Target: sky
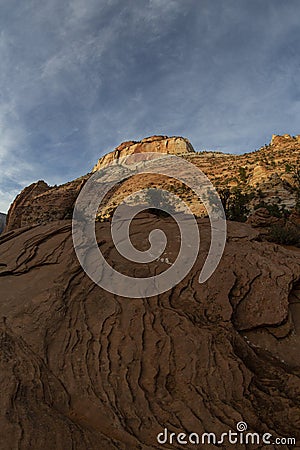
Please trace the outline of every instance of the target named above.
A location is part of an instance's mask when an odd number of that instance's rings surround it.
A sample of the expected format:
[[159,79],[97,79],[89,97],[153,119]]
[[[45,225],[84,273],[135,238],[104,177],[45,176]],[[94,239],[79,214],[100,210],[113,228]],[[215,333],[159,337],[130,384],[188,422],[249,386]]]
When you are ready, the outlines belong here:
[[300,134],[300,0],[25,0],[0,0],[0,211],[6,212],[12,200],[26,185],[41,179],[52,185],[63,183],[89,172],[100,156],[112,150],[123,141],[140,139],[155,134],[186,136],[197,151],[206,149],[237,153],[255,150],[270,141],[272,134]]

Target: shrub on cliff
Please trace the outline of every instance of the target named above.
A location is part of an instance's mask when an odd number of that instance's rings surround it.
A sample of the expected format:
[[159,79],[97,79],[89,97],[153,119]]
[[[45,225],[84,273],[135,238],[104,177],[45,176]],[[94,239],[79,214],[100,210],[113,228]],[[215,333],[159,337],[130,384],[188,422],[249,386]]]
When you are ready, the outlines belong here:
[[246,222],[249,212],[249,203],[253,195],[248,193],[243,192],[241,188],[237,186],[230,190],[227,188],[219,191],[220,198],[226,215],[226,219],[241,222]]
[[278,223],[271,225],[268,238],[272,242],[283,245],[292,245],[300,247],[300,227],[290,222],[287,221],[283,224]]
[[[148,209],[153,213],[158,216],[163,217],[169,216],[176,212],[176,207],[170,200],[167,194],[163,191],[159,189],[155,188],[148,188],[147,192],[145,197],[148,202],[153,205]],[[165,207],[169,212],[164,211]]]

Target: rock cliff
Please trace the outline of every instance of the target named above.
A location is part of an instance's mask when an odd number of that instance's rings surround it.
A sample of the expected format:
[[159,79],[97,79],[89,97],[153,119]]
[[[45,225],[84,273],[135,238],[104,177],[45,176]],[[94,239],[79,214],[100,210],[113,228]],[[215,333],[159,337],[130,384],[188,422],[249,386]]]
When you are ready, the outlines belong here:
[[180,137],[156,136],[152,136],[139,141],[127,141],[118,146],[114,151],[107,154],[98,160],[92,171],[97,171],[109,164],[113,161],[126,156],[137,153],[153,152],[154,153],[163,153],[179,155],[187,153],[194,153],[194,149],[188,139]]
[[5,232],[29,225],[33,225],[41,223],[47,223],[56,220],[71,218],[74,203],[80,190],[88,176],[86,176],[60,186],[51,187],[43,181],[39,181],[25,188],[16,198],[8,211]]
[[[95,171],[121,156],[148,151],[170,152],[191,161],[208,175],[219,190],[238,187],[254,194],[252,201],[265,201],[248,219],[248,224],[229,222],[226,248],[220,264],[211,278],[200,286],[198,278],[210,245],[210,227],[207,219],[197,219],[201,238],[199,258],[189,275],[171,290],[152,298],[129,299],[110,294],[94,284],[83,271],[74,253],[70,220],[74,203],[89,174],[64,185],[51,187],[41,180],[24,189],[14,201],[8,213],[6,231],[0,235],[0,370],[1,377],[0,420],[1,441],[0,449],[65,450],[139,450],[181,448],[180,444],[166,445],[157,443],[157,435],[167,428],[170,433],[214,433],[219,437],[230,430],[235,431],[237,422],[246,421],[249,432],[271,433],[273,437],[296,437],[297,445],[281,445],[281,449],[300,448],[300,250],[292,246],[281,246],[261,240],[270,227],[285,224],[285,219],[273,216],[267,202],[277,211],[280,204],[293,208],[296,201],[294,174],[300,159],[299,137],[273,136],[271,143],[252,153],[239,155],[194,151],[186,139],[157,136],[138,142],[126,142],[98,161]],[[96,222],[96,233],[98,244],[108,263],[127,276],[148,277],[168,269],[177,256],[180,242],[179,231],[174,220],[144,213],[132,220],[131,231],[133,245],[142,250],[148,249],[150,231],[158,228],[164,230],[168,239],[163,257],[151,263],[138,265],[126,260],[116,251],[111,237],[110,222]],[[108,200],[104,208],[114,207],[121,198],[140,187],[145,187],[149,181],[141,178],[124,182]],[[199,212],[199,206],[189,191],[158,176],[150,182],[176,191]],[[289,216],[288,231],[300,224],[299,211],[295,210]],[[250,446],[240,442],[238,450],[248,450]],[[267,446],[259,445],[252,447],[264,450]],[[229,450],[233,446],[225,444],[221,447]],[[196,448],[188,444],[185,449]]]
[[[102,157],[94,167],[93,171],[99,170],[111,162],[128,155],[144,152],[158,152],[176,154],[199,167],[210,179],[220,193],[225,189],[233,190],[237,188],[249,196],[248,215],[252,214],[255,208],[270,205],[289,212],[293,210],[297,201],[297,191],[295,183],[295,170],[300,167],[300,137],[287,135],[279,136],[273,135],[270,143],[253,152],[240,155],[225,154],[218,152],[195,152],[192,146],[187,139],[180,137],[153,136],[138,142],[134,141],[124,142],[112,152]],[[80,190],[91,174],[88,174],[76,180],[57,187],[51,187],[41,181],[25,188],[12,204],[7,217],[6,231],[31,224],[46,223],[52,220],[67,218],[71,216],[74,203]],[[100,218],[108,217],[123,198],[141,188],[156,185],[180,194],[181,198],[188,204],[195,215],[202,216],[206,214],[204,207],[197,197],[174,181],[167,180],[160,176],[131,178],[118,187],[102,206],[99,214]]]

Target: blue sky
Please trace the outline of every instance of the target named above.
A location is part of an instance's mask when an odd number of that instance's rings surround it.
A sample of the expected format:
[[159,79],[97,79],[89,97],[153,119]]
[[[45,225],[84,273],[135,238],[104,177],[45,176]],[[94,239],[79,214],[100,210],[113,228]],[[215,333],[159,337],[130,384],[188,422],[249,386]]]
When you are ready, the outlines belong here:
[[111,150],[124,140],[136,140],[154,134],[179,135],[188,137],[196,150],[213,149],[237,153],[256,149],[270,141],[272,134],[300,134],[300,25],[300,0],[30,0],[22,2],[15,0],[0,0],[0,210],[5,212],[16,194],[28,183],[42,179],[51,184],[59,184],[88,172],[101,155]]

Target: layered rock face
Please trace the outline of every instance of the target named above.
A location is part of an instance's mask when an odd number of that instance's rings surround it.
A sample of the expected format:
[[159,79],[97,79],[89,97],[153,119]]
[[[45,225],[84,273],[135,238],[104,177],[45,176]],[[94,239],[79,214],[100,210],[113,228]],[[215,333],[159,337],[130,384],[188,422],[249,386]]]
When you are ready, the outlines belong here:
[[18,195],[8,211],[6,226],[4,231],[10,231],[21,227],[43,223],[47,223],[56,220],[71,218],[74,204],[82,186],[88,177],[88,176],[81,178],[57,187],[51,187],[43,181],[39,181],[28,186]]
[[[300,448],[300,251],[293,247],[286,248],[261,240],[266,230],[281,220],[272,217],[268,208],[259,208],[248,220],[250,224],[228,223],[227,245],[219,267],[207,282],[200,286],[198,278],[210,245],[210,229],[208,220],[198,219],[201,238],[201,248],[198,260],[189,275],[171,290],[156,297],[137,299],[129,299],[110,294],[93,283],[84,272],[74,254],[70,219],[75,200],[90,174],[61,186],[51,187],[41,180],[24,189],[10,207],[5,234],[0,235],[0,308],[1,440],[0,449],[67,450],[117,450],[183,448],[175,439],[172,444],[159,444],[157,437],[166,427],[170,433],[214,433],[219,437],[230,430],[236,431],[237,422],[246,421],[249,432],[271,433],[274,437],[296,437],[297,445],[280,445],[281,449]],[[143,152],[159,152],[176,154],[192,162],[211,178],[216,186],[235,186],[237,182],[250,189],[261,189],[265,200],[281,199],[292,207],[295,201],[291,168],[299,162],[300,148],[299,139],[288,136],[273,137],[271,144],[253,153],[239,156],[208,152],[195,153],[186,139],[156,136],[142,141],[124,143],[113,152],[100,159],[94,170],[98,170],[120,157]],[[96,234],[100,249],[109,264],[127,276],[147,277],[167,270],[177,257],[180,240],[179,230],[171,218],[162,219],[143,212],[131,224],[132,242],[141,251],[149,248],[149,232],[158,228],[165,231],[169,241],[161,258],[151,263],[138,265],[125,260],[114,247],[109,222],[96,223]],[[112,206],[135,189],[145,187],[148,181],[142,177],[124,183],[115,190],[109,200]],[[172,187],[189,203],[197,207],[190,193],[173,183]],[[270,446],[239,443],[235,448],[246,450],[250,448],[277,448],[275,444]],[[299,214],[295,212],[289,217],[291,223],[299,224]],[[156,185],[169,182],[158,176],[151,181]],[[229,450],[234,447],[226,442],[219,447]],[[188,443],[185,448],[192,449],[196,446]],[[212,448],[200,443],[200,448]]]
[[99,159],[97,164],[93,167],[93,172],[99,170],[114,161],[121,158],[132,154],[149,152],[158,153],[163,153],[179,155],[187,153],[194,153],[194,149],[188,139],[181,137],[155,136],[152,136],[139,141],[128,141],[123,143],[112,152],[111,152]]
[[247,219],[247,223],[251,224],[254,228],[268,228],[277,223],[281,220],[280,219],[272,216],[269,211],[265,208],[259,208]]
[[294,146],[296,145],[297,147],[300,143],[300,135],[292,136],[288,134],[280,135],[273,134],[272,137],[271,141],[271,145],[274,147],[280,147],[288,145]]
[[[10,208],[8,213],[6,227],[6,231],[17,228],[22,227],[27,222],[27,216],[31,215],[30,214],[30,210],[32,207],[32,203],[35,198],[46,192],[50,189],[50,186],[42,180],[32,184],[25,188],[23,190],[16,198]],[[26,218],[24,221],[24,216],[26,216]]]
[[[248,431],[297,438],[298,446],[281,445],[282,449],[299,448],[300,442],[300,356],[300,254],[297,250],[281,248],[272,244],[257,242],[257,232],[248,225],[230,223],[225,254],[216,272],[205,284],[199,286],[198,277],[210,244],[210,232],[208,220],[198,220],[202,240],[200,256],[190,274],[175,288],[157,297],[138,299],[128,299],[110,294],[94,284],[81,269],[73,251],[70,221],[60,221],[7,233],[0,237],[0,282],[2,323],[0,327],[1,401],[1,449],[63,450],[75,448],[79,450],[119,450],[181,448],[177,441],[165,445],[157,443],[157,435],[165,428],[174,433],[196,433],[213,432],[219,437],[231,429],[235,432],[237,422],[244,420],[248,425]],[[178,230],[172,219],[158,219],[144,213],[133,220],[132,229],[133,242],[142,250],[148,247],[149,231],[154,228],[162,228],[169,238],[164,255],[172,262],[176,259]],[[133,263],[125,264],[111,242],[110,223],[96,223],[96,232],[101,251],[114,268],[130,275],[149,276],[167,269],[166,258],[137,269]],[[271,446],[238,444],[234,448],[278,448]],[[225,443],[221,447],[229,450],[233,445]],[[193,449],[196,445],[188,444],[184,448]],[[198,448],[211,448],[205,444]]]
[[[300,165],[300,136],[293,137],[289,135],[279,136],[274,135],[270,144],[254,152],[241,155],[226,154],[218,152],[195,152],[192,146],[187,139],[180,137],[153,136],[138,142],[134,141],[124,142],[112,152],[102,157],[94,167],[93,171],[99,170],[112,162],[129,155],[148,152],[168,153],[177,155],[191,162],[204,172],[219,191],[225,188],[231,189],[238,187],[252,196],[250,207],[250,213],[262,200],[268,204],[277,205],[291,211],[296,203],[295,181],[293,172],[293,168]],[[88,174],[72,182],[56,187],[51,187],[41,181],[24,189],[11,206],[7,219],[6,232],[23,226],[43,223],[71,216],[73,207],[79,192],[85,182],[92,174]],[[166,181],[163,177],[153,175],[153,178],[130,179],[117,188],[102,207],[103,217],[110,216],[115,207],[128,195],[139,189],[155,185],[165,189],[172,189],[175,193],[180,193],[180,198],[187,203],[195,215],[202,216],[206,214],[205,208],[196,196],[185,190],[177,183]]]
[[[11,206],[8,213],[7,222],[5,230],[8,231],[21,227],[41,223],[47,223],[53,220],[57,220],[71,217],[73,207],[77,197],[83,185],[90,175],[88,174],[81,178],[57,187],[51,187],[43,181],[39,181],[25,188],[17,197]],[[175,154],[180,155],[194,152],[193,147],[187,139],[180,137],[153,136],[138,142],[134,141],[124,142],[113,151],[109,153],[100,159],[93,169],[93,171],[99,170],[116,159],[136,153],[150,152]]]

